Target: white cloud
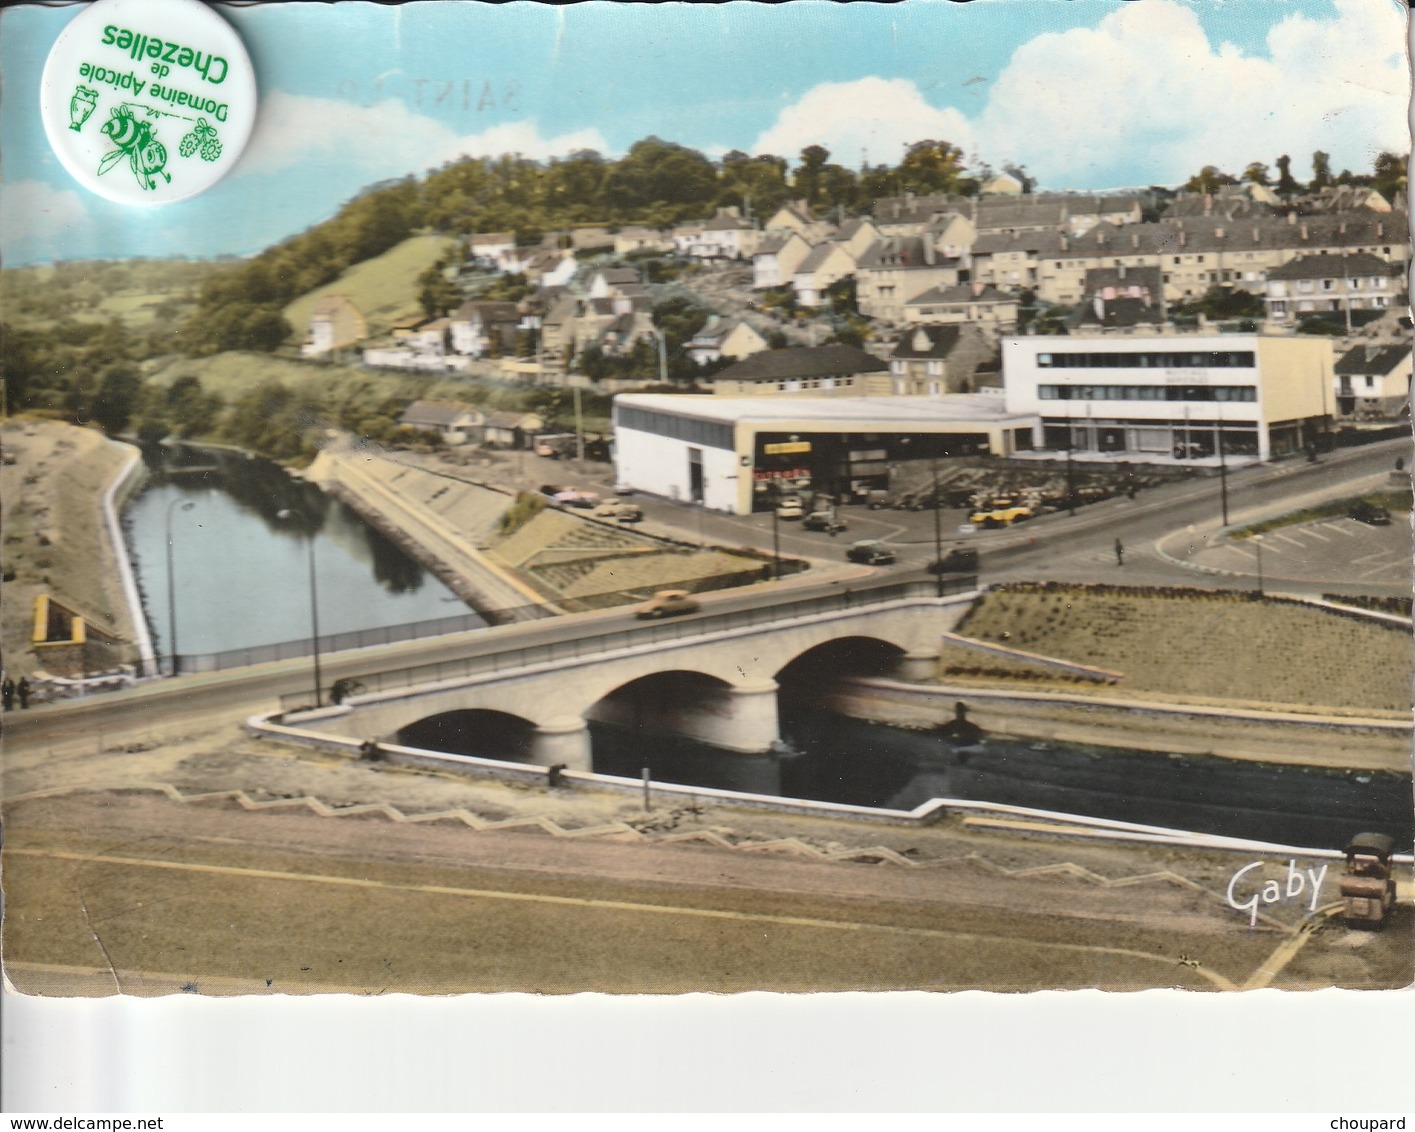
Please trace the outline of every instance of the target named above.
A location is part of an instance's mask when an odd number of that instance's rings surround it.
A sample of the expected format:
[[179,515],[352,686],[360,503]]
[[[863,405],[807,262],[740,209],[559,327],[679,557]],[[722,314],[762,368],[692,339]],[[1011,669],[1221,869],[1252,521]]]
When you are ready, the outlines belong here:
[[1148,169],[1147,178],[1162,183],[1181,181],[1207,163],[1238,173],[1250,160],[1271,163],[1278,154],[1289,153],[1298,179],[1307,177],[1313,150],[1329,151],[1334,169],[1368,170],[1375,152],[1408,148],[1407,91],[1403,16],[1389,0],[1335,0],[1336,17],[1322,20],[1295,13],[1273,27],[1267,37],[1268,58],[1246,55],[1230,44],[1212,45],[1193,10],[1174,0],[1137,0],[1105,16],[1095,28],[1040,35],[1020,47],[997,79],[976,125],[982,151],[994,161],[1020,159],[1048,187],[1098,187],[1123,181],[1125,170]]
[[38,248],[62,243],[74,234],[74,230],[89,223],[89,215],[80,195],[75,191],[55,188],[46,182],[38,180],[22,180],[0,184],[0,247],[12,249],[24,242]]
[[775,123],[760,135],[750,148],[752,154],[771,153],[795,162],[802,148],[818,143],[831,151],[833,161],[851,167],[858,166],[865,152],[871,164],[899,162],[909,144],[926,139],[945,140],[971,153],[975,134],[966,117],[955,109],[930,106],[913,81],[867,77],[858,81],[817,84],[780,112]]
[[518,153],[534,159],[563,155],[577,149],[607,150],[608,146],[598,129],[585,129],[549,138],[542,137],[534,120],[496,125],[478,134],[461,135],[439,121],[410,111],[402,101],[394,98],[368,107],[341,100],[297,96],[274,90],[263,101],[257,125],[239,169],[244,173],[271,173],[313,163],[334,164],[371,180],[417,172],[459,157]]

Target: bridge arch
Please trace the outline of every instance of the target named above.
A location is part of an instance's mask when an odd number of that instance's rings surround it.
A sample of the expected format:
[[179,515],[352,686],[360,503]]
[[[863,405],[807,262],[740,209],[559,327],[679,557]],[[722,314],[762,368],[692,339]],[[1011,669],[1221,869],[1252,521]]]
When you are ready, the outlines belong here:
[[492,709],[469,707],[451,709],[417,719],[398,729],[391,739],[398,744],[450,753],[511,761],[533,762],[537,725],[519,715]]

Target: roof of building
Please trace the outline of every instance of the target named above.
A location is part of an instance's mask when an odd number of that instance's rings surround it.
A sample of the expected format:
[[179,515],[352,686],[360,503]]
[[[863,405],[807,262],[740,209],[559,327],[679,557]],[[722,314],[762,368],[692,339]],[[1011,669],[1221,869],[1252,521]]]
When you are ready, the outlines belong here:
[[959,258],[951,258],[936,250],[929,241],[917,236],[895,236],[878,240],[862,254],[857,264],[859,270],[907,270],[962,266]]
[[917,305],[939,303],[984,303],[1017,302],[1017,299],[1001,291],[991,284],[984,285],[976,291],[972,283],[961,283],[950,286],[932,288],[905,303],[906,308]]
[[1351,254],[1302,256],[1268,271],[1267,277],[1272,280],[1333,279],[1345,277],[1377,277],[1392,275],[1392,265],[1387,262],[1367,253]]
[[399,418],[401,424],[410,425],[448,426],[469,415],[475,418],[481,416],[476,408],[463,402],[435,400],[418,400],[409,404]]
[[726,210],[719,210],[718,214],[703,224],[702,231],[753,230],[755,225],[742,217]]
[[890,356],[895,359],[946,359],[958,345],[962,332],[961,327],[955,324],[945,325],[926,325],[909,328],[904,331]]
[[807,274],[815,271],[822,267],[830,256],[837,250],[837,244],[827,241],[813,247],[808,255],[795,269],[795,274]]
[[638,270],[631,268],[604,268],[594,273],[597,278],[602,278],[607,285],[639,284],[641,280]]
[[1164,322],[1163,310],[1158,304],[1139,297],[1121,296],[1110,299],[1095,299],[1078,307],[1079,316],[1078,325],[1112,328],[1126,328],[1141,325],[1158,325]]
[[1335,363],[1334,372],[1338,374],[1383,375],[1391,372],[1402,363],[1411,360],[1411,349],[1407,344],[1371,343],[1357,346],[1347,352]]
[[868,218],[862,217],[849,220],[842,224],[833,238],[838,242],[848,242],[865,226],[874,227],[873,222]]
[[491,245],[508,244],[515,245],[515,233],[505,232],[503,233],[488,233],[474,234],[469,237],[469,245],[473,247]]
[[511,429],[527,426],[532,420],[538,421],[542,419],[538,414],[527,412],[503,411],[494,411],[486,417],[485,423],[488,428]]
[[1087,295],[1106,287],[1126,289],[1137,288],[1147,289],[1152,295],[1159,295],[1162,287],[1162,272],[1159,267],[1150,265],[1132,266],[1120,266],[1112,267],[1088,268],[1084,280],[1084,290]]
[[1008,414],[1002,397],[976,394],[958,395],[859,397],[681,395],[677,394],[619,394],[615,404],[722,423],[759,423],[800,422],[805,426],[839,424],[858,427],[860,421],[882,428],[896,427],[905,431],[927,431],[959,425],[1036,420],[1035,414]]
[[833,376],[877,372],[887,369],[886,363],[857,347],[837,344],[813,347],[802,347],[763,351],[749,356],[717,374],[714,380],[791,379]]
[[342,294],[329,294],[319,299],[311,310],[311,318],[332,316],[346,309],[350,309],[357,314],[361,313],[358,308],[352,301]]
[[512,322],[520,319],[517,304],[513,302],[469,300],[462,303],[456,310],[453,317],[459,321],[469,321],[474,314],[484,322]]

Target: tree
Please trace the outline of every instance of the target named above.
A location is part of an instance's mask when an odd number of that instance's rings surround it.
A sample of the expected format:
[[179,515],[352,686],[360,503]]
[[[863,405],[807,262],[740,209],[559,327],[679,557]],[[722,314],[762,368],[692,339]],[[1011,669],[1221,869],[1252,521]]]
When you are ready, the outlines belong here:
[[1316,151],[1313,155],[1312,163],[1313,173],[1313,179],[1309,186],[1312,191],[1319,191],[1331,185],[1332,181],[1329,155],[1322,151]]
[[821,169],[820,188],[824,202],[832,208],[853,209],[856,205],[858,197],[858,183],[855,173],[839,164],[829,163]]
[[921,194],[942,194],[957,191],[963,176],[963,151],[949,142],[929,139],[910,145],[898,169],[899,180],[904,189]]
[[420,273],[417,281],[419,286],[418,301],[428,319],[453,310],[460,304],[462,296],[457,284],[446,277],[444,264],[440,261]]
[[815,205],[820,196],[822,172],[830,156],[829,151],[822,146],[813,144],[804,148],[800,155],[801,162],[795,173],[794,184],[797,195],[809,205]]
[[1205,165],[1202,170],[1187,181],[1184,186],[1186,191],[1214,194],[1224,185],[1238,184],[1237,179],[1212,165]]
[[92,417],[109,436],[120,433],[128,426],[143,388],[143,380],[134,366],[125,363],[117,365],[107,371],[101,380],[91,407]]
[[1269,165],[1256,161],[1249,164],[1245,169],[1241,177],[1242,181],[1266,187],[1269,183]]
[[674,218],[701,213],[716,195],[718,176],[711,162],[698,151],[651,136],[634,144],[606,177],[604,189],[607,198],[613,201],[621,213],[670,222]]
[[1279,178],[1275,189],[1279,195],[1286,196],[1294,195],[1300,190],[1300,186],[1290,173],[1290,156],[1284,154],[1275,159],[1279,170]]
[[1393,202],[1397,194],[1404,191],[1407,186],[1407,158],[1391,152],[1382,152],[1375,160],[1373,168],[1374,176],[1371,185],[1389,201]]

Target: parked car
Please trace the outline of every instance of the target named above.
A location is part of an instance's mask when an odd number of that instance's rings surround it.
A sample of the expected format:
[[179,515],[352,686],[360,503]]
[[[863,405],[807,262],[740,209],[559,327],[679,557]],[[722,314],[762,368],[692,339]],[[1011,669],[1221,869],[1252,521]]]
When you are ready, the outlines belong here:
[[975,574],[978,568],[979,556],[975,549],[967,548],[953,548],[940,559],[935,560],[927,568],[928,572],[935,574]]
[[616,495],[624,496],[633,495],[635,490],[630,484],[621,481],[615,483],[613,490]]
[[990,528],[1005,526],[1031,518],[1033,513],[1029,507],[1002,503],[997,503],[990,507],[973,512],[968,520],[974,525]]
[[825,511],[817,511],[805,516],[802,522],[802,526],[804,530],[828,532],[834,534],[848,529],[848,523],[833,512]]
[[656,619],[674,615],[693,613],[699,610],[700,606],[697,600],[684,590],[666,590],[655,593],[653,597],[636,611],[636,617],[640,619]]
[[1363,500],[1357,502],[1350,511],[1349,517],[1354,520],[1371,526],[1383,526],[1391,524],[1391,513],[1384,507]]
[[798,520],[803,518],[804,508],[799,498],[791,497],[785,497],[779,501],[775,509],[776,517],[781,520]]
[[644,516],[641,508],[631,504],[620,504],[612,516],[622,523],[633,523],[642,521]]
[[846,556],[849,561],[871,565],[885,565],[894,563],[896,559],[895,553],[879,540],[862,540],[854,543],[847,549]]

